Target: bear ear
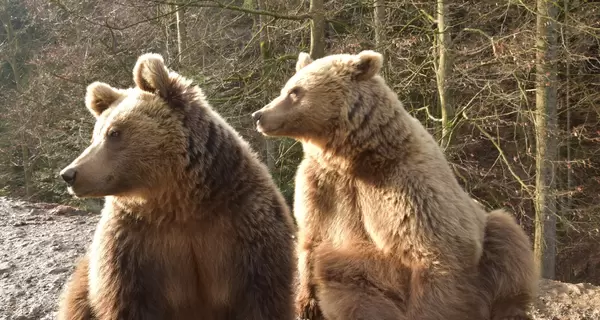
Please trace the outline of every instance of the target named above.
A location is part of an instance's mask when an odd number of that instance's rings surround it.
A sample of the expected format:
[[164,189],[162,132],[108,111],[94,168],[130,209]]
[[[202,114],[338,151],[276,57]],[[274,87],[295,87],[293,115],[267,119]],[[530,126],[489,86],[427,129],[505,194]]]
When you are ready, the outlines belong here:
[[134,81],[139,88],[145,91],[157,94],[163,98],[167,97],[169,91],[168,89],[170,81],[169,78],[169,72],[164,63],[164,59],[161,55],[153,53],[147,53],[140,56],[139,57],[133,70]]
[[356,80],[367,80],[373,77],[378,74],[382,67],[383,63],[383,57],[381,54],[371,50],[364,50],[357,55],[352,63],[353,71],[353,75]]
[[313,62],[313,61],[309,54],[305,52],[300,52],[296,65],[296,72]]
[[85,101],[86,106],[91,113],[96,117],[100,116],[103,112],[107,109],[117,100],[123,96],[120,90],[116,89],[105,83],[99,82],[94,82],[88,86],[86,90]]

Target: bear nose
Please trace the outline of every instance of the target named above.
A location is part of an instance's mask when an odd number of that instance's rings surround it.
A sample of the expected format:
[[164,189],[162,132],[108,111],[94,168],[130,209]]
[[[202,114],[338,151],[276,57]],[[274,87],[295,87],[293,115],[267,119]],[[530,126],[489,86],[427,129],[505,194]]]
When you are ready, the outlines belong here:
[[67,184],[71,186],[74,184],[76,177],[77,172],[75,168],[68,168],[64,170],[63,170],[60,175]]
[[252,118],[255,122],[259,120],[260,120],[261,116],[262,116],[262,112],[261,111],[257,111],[252,114]]

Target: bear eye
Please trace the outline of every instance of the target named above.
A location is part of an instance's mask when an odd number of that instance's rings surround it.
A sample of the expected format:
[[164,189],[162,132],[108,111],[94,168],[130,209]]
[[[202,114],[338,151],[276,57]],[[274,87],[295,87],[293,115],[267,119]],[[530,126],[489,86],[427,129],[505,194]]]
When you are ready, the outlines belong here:
[[107,136],[110,138],[114,139],[120,136],[120,131],[116,129],[111,129],[107,132]]
[[298,97],[300,93],[300,88],[296,87],[289,91],[289,96],[294,100],[298,99]]

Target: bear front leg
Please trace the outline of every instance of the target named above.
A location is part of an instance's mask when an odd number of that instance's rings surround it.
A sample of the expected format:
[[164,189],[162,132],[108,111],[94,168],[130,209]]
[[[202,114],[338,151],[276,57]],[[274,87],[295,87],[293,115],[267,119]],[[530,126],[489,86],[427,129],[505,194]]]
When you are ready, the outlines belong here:
[[156,235],[148,233],[135,233],[130,230],[137,226],[124,224],[132,222],[115,220],[106,225],[101,225],[92,247],[93,252],[90,256],[99,259],[90,264],[90,294],[95,317],[101,320],[134,320],[143,319],[148,320],[171,319],[175,311],[167,299],[168,292],[165,285],[169,279],[165,269],[170,256],[152,241],[145,242],[146,239],[155,239]]
[[320,308],[317,301],[313,279],[313,250],[311,242],[307,241],[305,236],[302,236],[299,240],[298,249],[299,253],[298,262],[298,273],[299,277],[295,303],[296,307],[296,313],[301,319],[318,320],[323,318]]
[[409,319],[420,320],[451,320],[474,319],[489,319],[490,315],[488,301],[485,293],[476,290],[474,284],[476,280],[477,270],[450,270],[433,267],[420,269],[418,268],[412,270],[410,296],[408,306],[408,313]]
[[294,201],[294,213],[298,226],[297,255],[298,253],[298,281],[295,306],[296,314],[300,319],[319,320],[323,318],[316,296],[314,278],[313,280],[314,258],[314,250],[321,242],[330,226],[328,224],[326,219],[329,205],[328,204],[329,198],[325,197],[321,194],[324,189],[325,182],[319,181],[319,177],[315,172],[314,164],[310,161],[305,159],[300,165],[297,172]]
[[86,254],[78,263],[71,278],[67,283],[59,303],[57,320],[89,320],[93,319],[90,303],[88,296],[88,272],[89,260]]
[[408,320],[406,313],[408,285],[410,276],[410,270],[390,257],[383,256],[371,245],[362,246],[354,243],[351,248],[334,248],[325,244],[317,249],[315,255],[315,280],[317,284],[317,293],[324,316],[329,320],[351,320],[366,319],[389,320]]
[[170,306],[164,297],[165,293],[163,283],[165,276],[157,262],[150,259],[140,259],[141,253],[123,249],[122,254],[118,256],[112,268],[114,273],[108,278],[110,283],[100,293],[101,297],[97,298],[98,303],[94,309],[98,318],[103,319],[135,320],[139,319],[152,320],[168,319],[172,316],[167,311]]

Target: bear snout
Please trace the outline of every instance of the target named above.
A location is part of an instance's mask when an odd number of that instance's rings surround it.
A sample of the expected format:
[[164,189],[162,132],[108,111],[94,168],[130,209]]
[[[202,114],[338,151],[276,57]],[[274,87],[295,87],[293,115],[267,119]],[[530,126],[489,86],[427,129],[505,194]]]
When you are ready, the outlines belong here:
[[69,168],[65,168],[65,169],[61,171],[60,175],[65,182],[70,186],[72,186],[75,182],[77,174],[77,170],[75,168],[71,167]]
[[254,122],[259,121],[262,116],[263,112],[260,110],[258,111],[257,111],[253,113],[252,114],[252,118]]

